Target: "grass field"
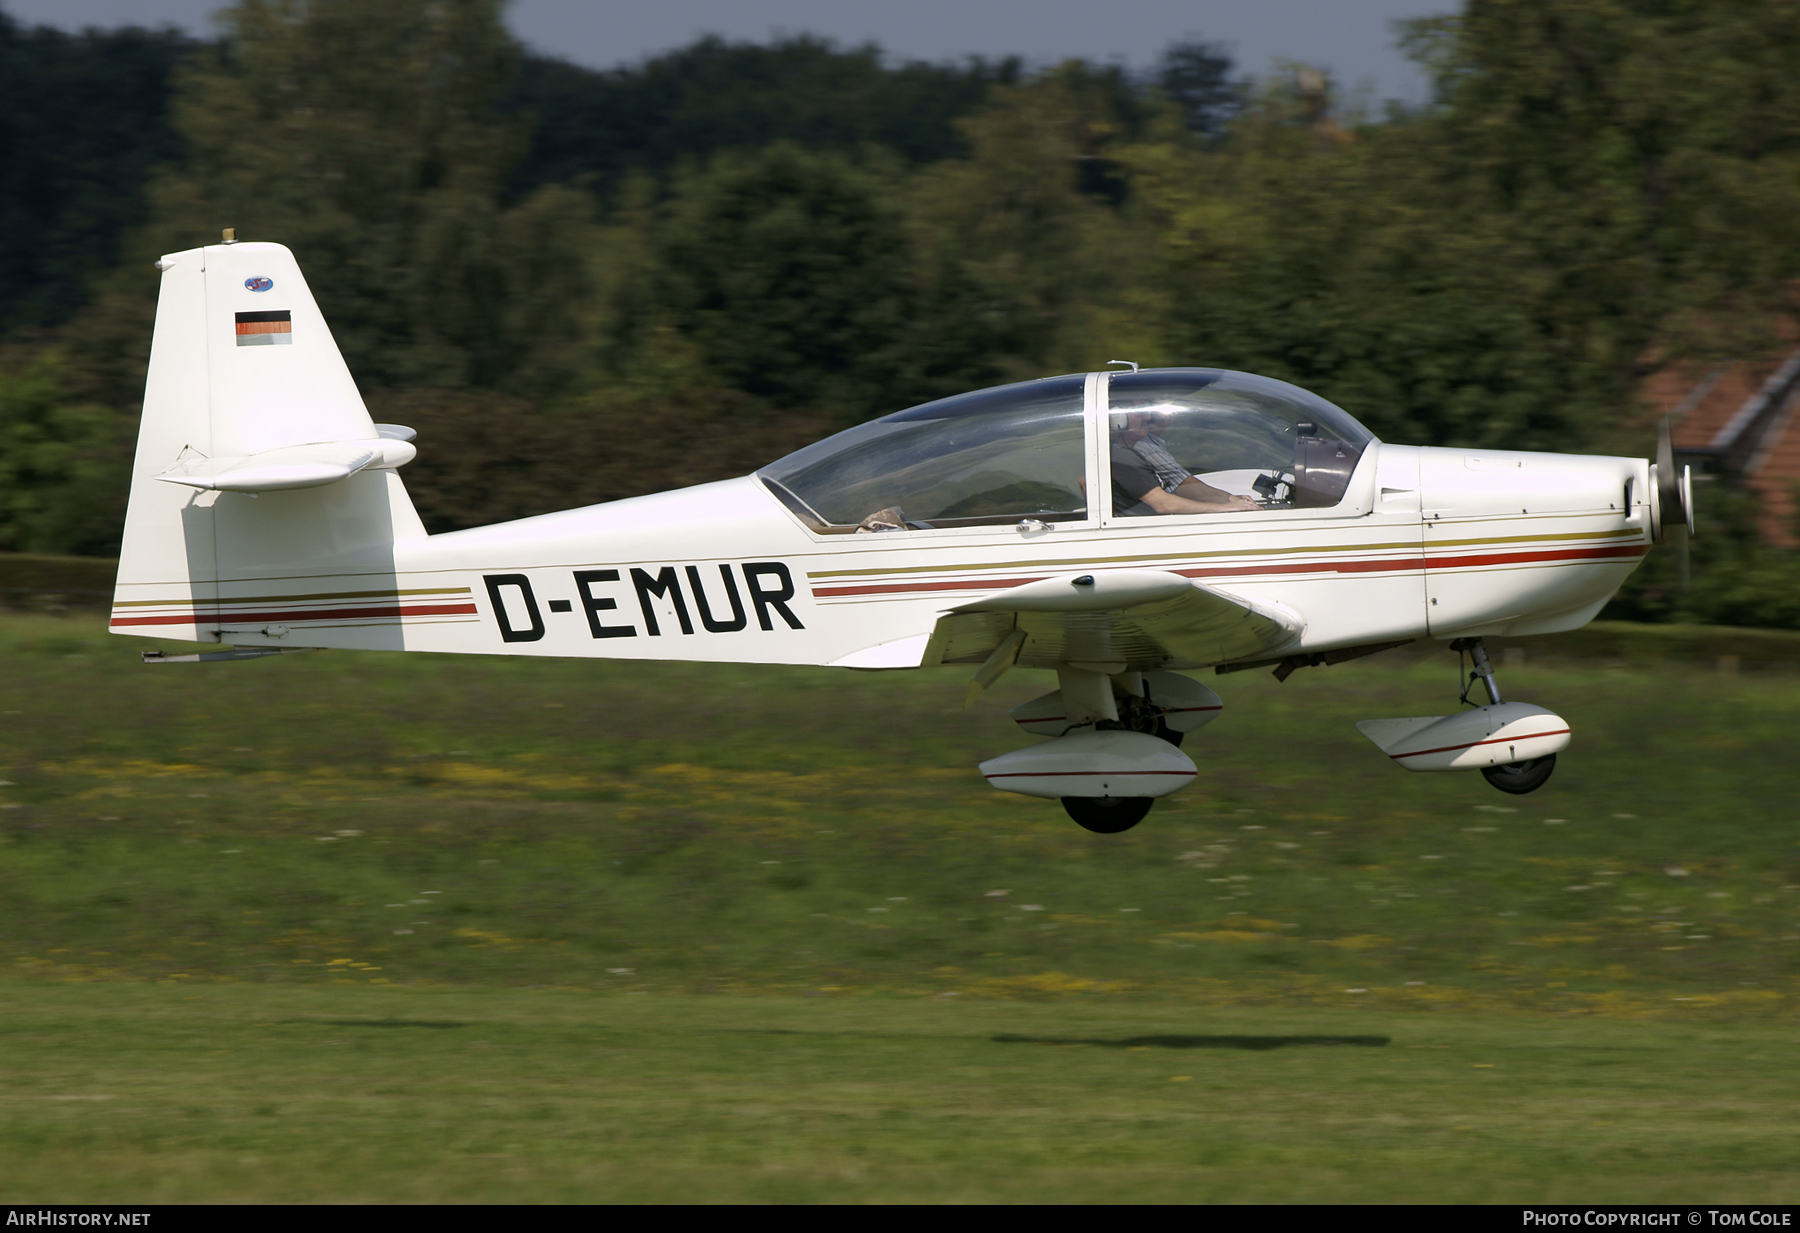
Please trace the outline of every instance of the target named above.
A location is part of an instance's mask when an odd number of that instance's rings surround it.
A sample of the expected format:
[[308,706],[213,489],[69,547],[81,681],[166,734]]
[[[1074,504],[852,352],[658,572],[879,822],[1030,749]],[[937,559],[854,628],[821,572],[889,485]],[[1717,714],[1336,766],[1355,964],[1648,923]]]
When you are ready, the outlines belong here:
[[0,964],[0,1197],[10,1201],[560,1199],[1796,1201],[1793,1029],[1800,1006],[1800,845],[1793,755],[1800,677],[1633,662],[1626,633],[1602,660],[1527,663],[1501,674],[1509,696],[1553,706],[1573,722],[1576,741],[1545,790],[1507,798],[1473,776],[1412,776],[1390,766],[1351,726],[1354,719],[1452,710],[1455,657],[1399,653],[1274,681],[1258,672],[1215,680],[1227,712],[1189,744],[1202,778],[1122,837],[1082,833],[1053,804],[991,792],[972,765],[1025,742],[1003,708],[1050,687],[1044,674],[1016,672],[964,715],[959,671],[894,674],[320,653],[245,664],[146,667],[88,617],[0,619]]
[[174,994],[156,985],[42,987],[0,1019],[8,1065],[3,1153],[6,1195],[102,1201],[1072,1201],[1794,1202],[1793,1034],[1776,1024],[1677,1024],[1143,1003],[750,998],[658,993],[638,998],[555,991],[207,986]]

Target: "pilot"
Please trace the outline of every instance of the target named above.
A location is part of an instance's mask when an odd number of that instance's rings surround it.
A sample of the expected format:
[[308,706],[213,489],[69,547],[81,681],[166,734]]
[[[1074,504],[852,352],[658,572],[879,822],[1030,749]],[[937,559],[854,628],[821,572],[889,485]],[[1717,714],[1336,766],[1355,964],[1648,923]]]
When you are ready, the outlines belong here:
[[1188,513],[1213,513],[1261,508],[1253,499],[1228,493],[1204,483],[1180,466],[1169,453],[1165,442],[1155,433],[1168,427],[1173,418],[1167,410],[1147,409],[1112,414],[1111,466],[1115,515],[1146,515]]

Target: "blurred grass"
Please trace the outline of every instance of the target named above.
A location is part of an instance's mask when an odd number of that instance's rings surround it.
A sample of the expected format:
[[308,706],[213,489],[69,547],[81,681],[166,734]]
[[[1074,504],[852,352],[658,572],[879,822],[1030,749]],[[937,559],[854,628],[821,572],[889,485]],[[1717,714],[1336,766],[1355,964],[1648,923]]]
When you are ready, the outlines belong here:
[[1048,674],[1014,673],[972,714],[958,710],[962,671],[867,675],[820,670],[325,653],[233,664],[139,666],[136,640],[112,638],[85,620],[17,616],[0,623],[9,676],[0,693],[0,962],[37,979],[533,985],[604,989],[1179,998],[1276,1004],[1509,1007],[1618,1015],[1791,1015],[1800,953],[1800,860],[1790,765],[1800,685],[1791,675],[1560,665],[1502,672],[1508,695],[1559,708],[1577,734],[1550,785],[1530,798],[1504,797],[1473,775],[1413,776],[1391,767],[1350,726],[1356,718],[1452,710],[1455,657],[1392,655],[1303,673],[1281,686],[1260,672],[1215,679],[1228,709],[1189,743],[1202,777],[1123,837],[1080,832],[1054,804],[990,791],[972,768],[979,759],[1025,743],[1002,709],[1049,686]]
[[1261,671],[1212,679],[1228,709],[1188,743],[1203,775],[1128,835],[1089,836],[1050,803],[990,791],[973,765],[1024,743],[1003,708],[1050,687],[1048,674],[1013,673],[971,714],[959,709],[964,671],[897,673],[323,653],[231,664],[146,666],[92,617],[0,617],[0,992],[0,1196],[10,1201],[837,1200],[1792,1201],[1792,1074],[1784,1062],[1800,989],[1800,861],[1791,758],[1800,676],[1633,662],[1629,636],[1597,660],[1527,658],[1501,674],[1508,695],[1558,708],[1577,736],[1545,790],[1511,799],[1472,775],[1414,776],[1390,766],[1350,725],[1359,717],[1446,712],[1454,706],[1455,657],[1407,650],[1275,681]]
[[0,1197],[12,1202],[993,1202],[1791,1203],[1800,1191],[1793,1167],[1791,1029],[1767,1023],[1676,1024],[1343,1010],[910,999],[613,995],[560,991],[119,985],[50,985],[0,1003]]
[[63,613],[72,608],[105,609],[110,603],[117,571],[117,560],[78,556],[29,553],[0,552],[0,606],[31,611]]

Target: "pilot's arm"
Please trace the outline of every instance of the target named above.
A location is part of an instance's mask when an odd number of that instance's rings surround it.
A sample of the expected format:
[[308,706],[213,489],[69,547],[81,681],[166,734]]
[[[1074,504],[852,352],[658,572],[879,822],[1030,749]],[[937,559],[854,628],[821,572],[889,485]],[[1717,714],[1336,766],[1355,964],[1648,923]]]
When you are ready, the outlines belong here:
[[[1212,507],[1205,512],[1218,512],[1218,507],[1222,506],[1227,509],[1253,509],[1261,507],[1252,499],[1229,493],[1207,484],[1190,474],[1174,491],[1174,496]],[[1155,502],[1146,496],[1145,501],[1155,507]],[[1177,512],[1172,510],[1159,510],[1159,512]]]
[[[1257,503],[1247,498],[1223,492],[1189,477],[1174,494],[1156,485],[1148,492],[1140,495],[1138,499],[1159,514],[1192,513],[1214,513],[1235,510],[1248,510],[1260,508]],[[1207,495],[1201,500],[1187,495],[1191,485],[1203,490]]]
[[1226,493],[1189,476],[1173,494],[1162,487],[1154,470],[1127,446],[1115,443],[1110,460],[1117,513],[1152,514],[1208,513],[1260,509],[1253,500]]

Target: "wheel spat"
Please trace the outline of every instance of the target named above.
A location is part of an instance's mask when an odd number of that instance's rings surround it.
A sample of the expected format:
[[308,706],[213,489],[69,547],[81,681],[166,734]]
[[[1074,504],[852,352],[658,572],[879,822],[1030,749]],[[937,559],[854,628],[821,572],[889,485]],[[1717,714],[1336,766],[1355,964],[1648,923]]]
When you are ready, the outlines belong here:
[[1115,834],[1128,830],[1140,822],[1149,812],[1154,802],[1153,798],[1141,797],[1103,798],[1083,797],[1065,797],[1060,799],[1065,810],[1072,819],[1085,829],[1099,834]]

